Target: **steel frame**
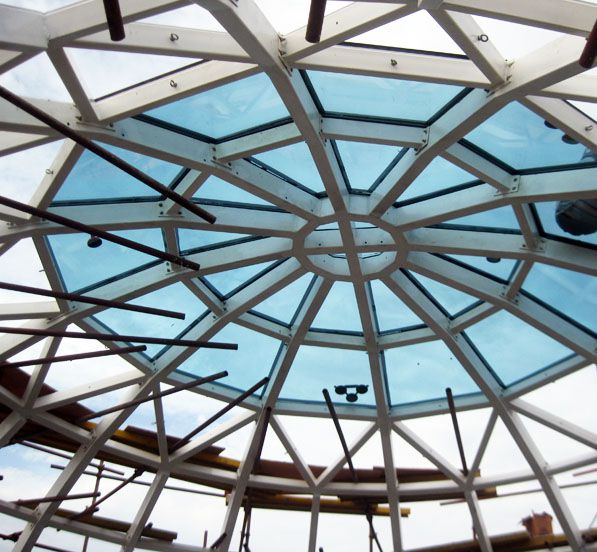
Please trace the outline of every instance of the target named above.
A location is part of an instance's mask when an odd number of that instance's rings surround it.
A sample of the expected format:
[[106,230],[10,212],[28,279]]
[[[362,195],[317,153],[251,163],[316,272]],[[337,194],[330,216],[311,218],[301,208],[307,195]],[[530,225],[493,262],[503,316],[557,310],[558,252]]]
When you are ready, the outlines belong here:
[[[178,256],[177,227],[263,236],[249,243],[233,242],[216,250],[187,254],[207,275],[267,261],[284,261],[225,301],[187,270],[159,264],[118,280],[97,284],[93,296],[125,302],[178,281],[188,287],[213,313],[187,332],[186,339],[209,339],[231,321],[281,340],[281,349],[262,397],[246,400],[247,413],[223,423],[169,455],[167,447],[162,400],[154,400],[160,456],[128,449],[110,437],[133,410],[108,415],[92,433],[47,412],[51,407],[126,388],[130,400],[157,390],[160,382],[175,384],[189,380],[175,371],[192,351],[174,346],[153,363],[137,353],[125,357],[135,368],[119,376],[39,397],[50,363],[37,366],[21,399],[0,386],[0,402],[13,411],[0,425],[0,444],[7,444],[28,419],[75,439],[81,446],[47,494],[66,494],[101,449],[133,459],[157,473],[125,536],[54,516],[58,504],[41,504],[33,513],[0,500],[0,512],[28,521],[13,550],[30,550],[46,525],[121,544],[123,552],[139,548],[198,551],[204,548],[148,541],[140,535],[169,477],[197,474],[206,480],[234,485],[221,534],[227,534],[219,549],[228,551],[246,487],[313,495],[308,551],[316,550],[320,496],[327,495],[387,496],[390,505],[392,549],[402,551],[399,502],[415,492],[433,495],[463,491],[482,552],[492,551],[476,492],[489,486],[537,479],[569,541],[571,551],[587,548],[553,476],[597,461],[597,452],[549,466],[521,420],[527,417],[597,450],[597,435],[525,402],[520,395],[596,361],[594,335],[519,291],[535,262],[595,275],[597,264],[589,248],[541,236],[528,205],[533,202],[596,196],[597,168],[573,168],[541,174],[512,174],[457,141],[509,102],[518,101],[595,152],[597,141],[596,123],[565,100],[597,101],[597,77],[583,74],[576,61],[597,14],[597,6],[576,0],[457,1],[358,1],[326,17],[319,44],[306,43],[303,28],[281,37],[252,0],[199,0],[195,3],[209,10],[227,32],[214,32],[143,23],[138,20],[186,5],[182,0],[129,1],[122,6],[128,37],[119,43],[109,41],[100,1],[91,0],[44,14],[0,5],[0,73],[9,71],[39,53],[46,52],[74,102],[32,101],[87,137],[180,164],[189,170],[176,190],[187,199],[212,175],[218,176],[277,206],[265,211],[224,204],[207,207],[218,219],[211,226],[166,200],[127,204],[51,205],[54,196],[83,151],[67,139],[29,204],[109,231],[151,228],[163,230],[167,252]],[[345,460],[343,454],[316,479],[282,424],[280,414],[325,416],[325,406],[279,400],[279,394],[301,344],[365,351],[369,358],[376,408],[337,407],[340,416],[369,422],[364,432],[350,446],[351,455],[379,434],[386,484],[331,482]],[[395,406],[389,403],[383,350],[441,338],[483,392],[455,399],[459,410],[491,406],[491,417],[467,477],[404,424],[406,419],[448,412],[445,400]],[[303,68],[468,86],[474,90],[425,128],[367,120],[343,120],[321,113],[299,73]],[[126,117],[262,71],[268,75],[291,115],[292,122],[212,144]],[[503,309],[571,349],[576,355],[505,390],[462,334],[463,329]],[[188,57],[210,60],[98,100],[90,97],[69,56],[68,47]],[[341,45],[347,40],[422,9],[426,10],[465,53],[467,58]],[[369,196],[352,196],[329,140],[336,139],[411,147]],[[325,197],[318,197],[248,162],[248,156],[305,140],[325,185]],[[473,14],[559,31],[563,37],[517,60],[504,60],[493,43],[476,39],[484,32]],[[397,207],[394,201],[436,156],[442,156],[481,179],[475,187]],[[0,320],[28,319],[27,327],[61,329],[73,323],[90,332],[99,328],[91,317],[103,308],[60,300],[55,303],[1,305]],[[1,255],[21,240],[32,238],[52,287],[61,291],[60,278],[44,237],[72,230],[3,208],[0,212]],[[336,278],[352,282],[363,331],[357,336],[311,330],[310,326]],[[60,139],[54,131],[0,100],[0,156]],[[498,417],[505,424],[529,465],[528,471],[490,479],[475,476]],[[266,409],[273,408],[271,424],[305,481],[296,481],[251,474]],[[369,278],[379,278],[424,321],[426,327],[379,334]],[[239,470],[233,474],[187,463],[185,459],[248,424],[255,424]],[[253,314],[249,309],[310,271],[316,276],[291,327]],[[447,475],[447,482],[413,485],[397,481],[391,437],[395,432]],[[400,271],[405,268],[479,297],[481,303],[450,319]],[[431,225],[498,207],[511,207],[520,224],[521,234],[469,231]],[[521,261],[508,283],[504,284],[438,257],[435,253],[493,256]],[[40,337],[7,335],[0,338],[0,357],[5,360],[35,343]],[[309,256],[345,253],[347,275],[333,274],[306,260]],[[380,250],[390,257],[397,247],[402,253],[370,275],[359,254]],[[308,230],[334,220],[340,229],[323,240],[309,240]],[[196,391],[210,397],[230,400],[236,393],[213,384]],[[61,339],[48,339],[40,356],[54,356]],[[379,227],[375,232],[354,228],[356,220]],[[388,232],[394,242],[381,244]]]

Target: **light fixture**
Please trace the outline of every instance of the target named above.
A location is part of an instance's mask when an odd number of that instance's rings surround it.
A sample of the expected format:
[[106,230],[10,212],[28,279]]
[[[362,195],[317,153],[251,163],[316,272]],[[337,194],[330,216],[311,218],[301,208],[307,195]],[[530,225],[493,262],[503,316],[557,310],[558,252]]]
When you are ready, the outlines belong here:
[[[368,389],[368,385],[360,384],[352,384],[350,385],[338,385],[334,387],[336,394],[342,395],[346,395],[346,400],[349,402],[356,402],[358,399],[358,395],[367,393]],[[354,392],[349,392],[348,389],[354,389]]]
[[102,242],[101,238],[91,235],[87,242],[87,246],[90,248],[97,248],[101,246]]

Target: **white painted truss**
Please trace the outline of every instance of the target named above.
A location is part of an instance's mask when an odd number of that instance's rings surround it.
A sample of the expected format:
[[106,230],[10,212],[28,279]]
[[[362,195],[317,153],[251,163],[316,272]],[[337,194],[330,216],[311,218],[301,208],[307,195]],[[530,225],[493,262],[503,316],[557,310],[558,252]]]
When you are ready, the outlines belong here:
[[[52,409],[124,390],[116,404],[158,392],[160,384],[177,385],[191,380],[184,364],[195,350],[173,345],[152,358],[141,353],[126,354],[128,371],[40,395],[54,367],[48,362],[35,366],[22,397],[0,384],[0,404],[9,412],[0,424],[0,444],[8,446],[29,421],[71,439],[78,447],[46,495],[66,495],[101,453],[128,466],[143,466],[153,478],[125,533],[57,515],[59,502],[40,503],[34,510],[0,499],[0,513],[26,521],[13,550],[30,551],[48,526],[120,545],[123,552],[135,549],[199,551],[207,548],[161,541],[142,536],[157,501],[170,480],[200,481],[215,488],[230,489],[219,550],[233,550],[234,529],[246,495],[257,490],[312,497],[308,551],[316,551],[321,497],[383,498],[389,504],[390,530],[388,550],[404,551],[400,505],[414,496],[464,496],[482,552],[491,552],[492,544],[479,503],[484,491],[494,486],[537,481],[573,551],[590,550],[556,480],[557,475],[597,463],[597,434],[526,401],[522,396],[595,363],[597,347],[594,330],[525,291],[525,283],[534,266],[542,265],[590,276],[597,274],[594,246],[578,240],[560,238],[543,230],[534,203],[597,197],[597,163],[515,170],[498,158],[468,145],[465,137],[505,107],[516,101],[597,155],[597,123],[569,101],[597,103],[597,76],[577,62],[597,14],[597,4],[578,0],[357,1],[327,15],[319,44],[304,41],[304,28],[281,35],[253,0],[200,0],[195,3],[211,13],[223,31],[141,21],[150,16],[173,13],[190,3],[182,0],[121,0],[127,39],[112,43],[106,29],[102,1],[86,0],[45,13],[0,4],[0,73],[7,75],[40,54],[46,54],[73,102],[34,96],[31,102],[88,138],[184,167],[174,190],[189,199],[215,176],[256,197],[254,204],[215,200],[201,202],[218,220],[211,225],[168,199],[85,201],[55,200],[84,151],[82,147],[66,139],[28,204],[112,232],[161,230],[165,250],[200,264],[200,274],[160,260],[93,283],[93,297],[128,302],[179,283],[208,310],[180,336],[192,340],[211,340],[222,330],[241,327],[275,340],[279,348],[273,364],[262,371],[270,378],[262,391],[243,401],[244,411],[211,427],[174,452],[168,450],[164,400],[154,400],[158,454],[119,441],[114,435],[135,409],[131,407],[109,414],[91,429],[52,413]],[[320,395],[308,400],[284,396],[283,390],[302,346],[366,353],[373,399],[371,406],[336,404],[340,419],[366,423],[364,431],[348,445],[353,455],[374,439],[380,439],[383,483],[334,481],[346,461],[344,454],[316,474],[284,426],[284,415],[325,418],[330,415]],[[492,413],[467,476],[404,422],[449,412],[446,398],[397,402],[390,397],[387,355],[412,345],[443,343],[479,391],[454,397],[459,412],[488,408]],[[459,86],[466,89],[425,124],[326,112],[304,72],[315,71]],[[288,113],[287,119],[247,129],[222,139],[211,139],[144,116],[150,110],[259,74],[266,74]],[[570,351],[570,355],[506,385],[466,332],[495,316],[511,316]],[[98,98],[87,89],[72,52],[89,50],[189,58],[201,61]],[[73,234],[70,228],[5,207],[0,207],[0,263],[22,244],[31,242],[52,290],[67,291],[50,238]],[[63,330],[72,324],[89,333],[107,330],[98,317],[106,307],[62,300],[2,304],[0,320],[34,330]],[[427,12],[465,55],[384,47],[363,47],[358,36],[421,11]],[[350,187],[335,141],[392,146],[405,149],[367,192]],[[0,99],[0,155],[7,156],[62,139],[54,130]],[[505,60],[477,16],[558,32],[557,38],[516,59]],[[304,141],[325,189],[317,192],[258,161],[254,156]],[[497,421],[504,424],[529,468],[486,478],[477,472]],[[313,323],[336,282],[348,282],[354,292],[359,332],[319,328]],[[469,172],[477,181],[404,201],[400,198],[437,157]],[[522,421],[524,416],[589,448],[591,452],[549,464]],[[401,483],[395,471],[400,462],[391,443],[397,434],[446,476],[440,481]],[[189,458],[248,427],[252,435],[236,471],[190,462]],[[263,433],[268,426],[281,442],[301,479],[253,473]],[[419,325],[381,331],[372,282],[381,283],[423,322]],[[257,306],[307,275],[313,277],[290,323],[259,313]],[[39,358],[55,355],[62,339],[36,336],[4,333],[0,338],[0,358],[5,361],[37,349]],[[449,314],[421,283],[420,276],[469,295],[474,301],[465,309]],[[262,264],[271,266],[226,295],[210,284],[210,276]],[[508,210],[517,228],[482,228],[452,221],[501,208]],[[452,255],[516,262],[512,275],[502,279],[455,260]],[[181,252],[180,229],[219,233],[223,243]],[[233,401],[244,389],[212,383],[193,389],[195,400]],[[103,342],[110,349],[129,343]],[[239,233],[251,238],[227,239]]]

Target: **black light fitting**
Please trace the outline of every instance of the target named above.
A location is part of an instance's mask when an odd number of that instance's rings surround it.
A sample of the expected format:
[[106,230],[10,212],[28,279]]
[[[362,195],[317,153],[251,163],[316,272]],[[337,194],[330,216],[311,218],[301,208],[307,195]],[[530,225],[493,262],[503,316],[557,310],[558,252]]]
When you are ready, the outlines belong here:
[[[346,395],[346,400],[349,402],[356,402],[358,399],[358,395],[367,393],[368,389],[368,385],[360,384],[351,384],[349,385],[338,385],[334,387],[336,394],[342,395]],[[354,392],[349,392],[349,389],[354,389]]]
[[91,235],[87,242],[87,246],[90,248],[97,248],[101,246],[102,242],[101,238]]

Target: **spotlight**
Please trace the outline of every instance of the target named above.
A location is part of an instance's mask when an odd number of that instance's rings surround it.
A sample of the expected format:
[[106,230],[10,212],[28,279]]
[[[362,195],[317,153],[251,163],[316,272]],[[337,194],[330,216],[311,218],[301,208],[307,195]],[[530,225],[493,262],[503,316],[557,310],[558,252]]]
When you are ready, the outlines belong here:
[[[338,385],[334,386],[335,392],[340,395],[346,395],[346,400],[352,403],[358,401],[358,395],[367,393],[368,389],[368,385],[360,384],[353,384],[349,385]],[[355,389],[351,392],[348,392],[349,389]]]
[[90,236],[90,237],[87,242],[87,246],[90,248],[97,248],[102,245],[102,239],[96,236]]
[[572,137],[566,134],[564,134],[563,136],[562,134],[561,140],[566,144],[570,145],[574,145],[578,144],[578,141]]
[[486,257],[487,262],[495,264],[500,262],[501,260],[501,258],[491,257]]

